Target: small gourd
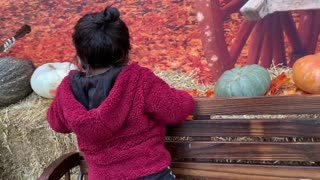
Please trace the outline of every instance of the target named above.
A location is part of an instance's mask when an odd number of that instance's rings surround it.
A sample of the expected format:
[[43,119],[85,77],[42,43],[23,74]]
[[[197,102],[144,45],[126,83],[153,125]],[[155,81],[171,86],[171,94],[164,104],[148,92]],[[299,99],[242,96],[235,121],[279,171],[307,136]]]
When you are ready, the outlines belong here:
[[293,67],[292,71],[293,75],[293,80],[296,86],[300,89],[306,92],[313,94],[320,94],[320,54],[314,54],[310,55],[307,55],[298,59],[294,64]]
[[47,63],[40,66],[36,69],[32,75],[31,80],[31,86],[34,92],[40,96],[49,99],[54,98],[56,91],[57,87],[58,87],[65,76],[67,76],[71,69],[72,70],[77,69],[76,66],[68,62],[55,62],[53,63]]
[[0,60],[0,107],[4,107],[18,102],[28,96],[32,91],[30,84],[30,79],[35,69],[34,63],[30,60],[17,59],[12,57],[1,57]]
[[262,96],[267,92],[271,85],[271,78],[268,70],[261,66],[256,64],[251,65],[247,65],[242,67],[237,67],[230,70],[224,72],[218,80],[215,86],[214,91],[216,97],[228,97],[251,96]]

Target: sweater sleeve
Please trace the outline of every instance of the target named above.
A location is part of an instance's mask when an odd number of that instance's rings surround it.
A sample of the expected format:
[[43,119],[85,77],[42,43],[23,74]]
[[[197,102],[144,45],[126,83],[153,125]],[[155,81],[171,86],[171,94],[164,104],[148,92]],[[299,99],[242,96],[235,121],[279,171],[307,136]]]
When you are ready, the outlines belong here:
[[58,92],[57,94],[49,108],[47,114],[47,120],[49,124],[49,125],[54,131],[62,133],[71,133],[71,131],[66,124],[66,121],[63,116],[63,112],[60,106]]
[[146,79],[144,86],[145,111],[145,112],[155,119],[165,124],[174,124],[183,122],[187,117],[189,115],[193,112],[195,104],[193,97],[183,90],[179,90],[171,87],[163,80],[157,76],[149,70],[146,74]]

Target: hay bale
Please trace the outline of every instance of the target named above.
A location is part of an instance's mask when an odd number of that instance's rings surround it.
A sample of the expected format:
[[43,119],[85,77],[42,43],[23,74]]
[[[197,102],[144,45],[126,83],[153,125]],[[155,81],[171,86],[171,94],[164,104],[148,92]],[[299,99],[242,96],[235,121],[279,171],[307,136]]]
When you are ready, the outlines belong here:
[[283,73],[287,74],[291,74],[292,72],[292,68],[288,67],[289,66],[284,66],[281,64],[276,64],[272,63],[272,66],[271,64],[270,68],[267,69],[271,77],[272,78],[276,78],[274,77],[278,76]]
[[189,90],[196,89],[198,92],[203,93],[207,91],[212,90],[214,89],[213,85],[208,85],[199,83],[195,77],[196,73],[194,72],[182,73],[184,72],[178,71],[162,71],[158,70],[154,73],[168,83],[169,85],[178,89]]
[[4,179],[8,180],[15,179],[35,179],[41,174],[43,169],[56,158],[65,153],[75,151],[77,150],[75,143],[75,139],[74,135],[64,135],[53,132],[49,127],[46,120],[46,113],[48,106],[49,108],[50,101],[39,96],[33,93],[23,101],[17,104],[4,108],[0,109],[0,134],[0,179]]

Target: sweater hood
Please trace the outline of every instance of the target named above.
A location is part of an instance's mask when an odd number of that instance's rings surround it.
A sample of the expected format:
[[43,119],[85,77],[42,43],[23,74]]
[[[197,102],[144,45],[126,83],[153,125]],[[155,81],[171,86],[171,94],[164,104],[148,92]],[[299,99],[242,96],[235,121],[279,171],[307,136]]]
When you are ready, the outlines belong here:
[[[96,108],[89,110],[78,101],[73,94],[70,78],[75,71],[71,71],[67,77],[65,77],[60,86],[57,96],[63,96],[59,98],[62,111],[67,124],[70,129],[77,134],[78,138],[85,137],[93,144],[106,139],[116,133],[124,124],[128,117],[136,95],[135,93],[141,72],[141,68],[138,64],[134,63],[124,68],[119,74],[114,85],[106,99]],[[88,131],[87,127],[93,130],[92,131]]]

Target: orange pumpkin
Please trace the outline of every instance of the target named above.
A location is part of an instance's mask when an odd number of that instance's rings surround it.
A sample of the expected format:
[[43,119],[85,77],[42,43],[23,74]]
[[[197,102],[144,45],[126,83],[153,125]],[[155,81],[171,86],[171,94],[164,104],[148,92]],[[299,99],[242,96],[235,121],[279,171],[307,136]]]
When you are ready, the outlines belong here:
[[295,83],[297,87],[306,92],[313,94],[320,94],[320,58],[319,54],[311,54],[313,55],[308,55],[301,58],[296,61],[293,66],[293,80]]

